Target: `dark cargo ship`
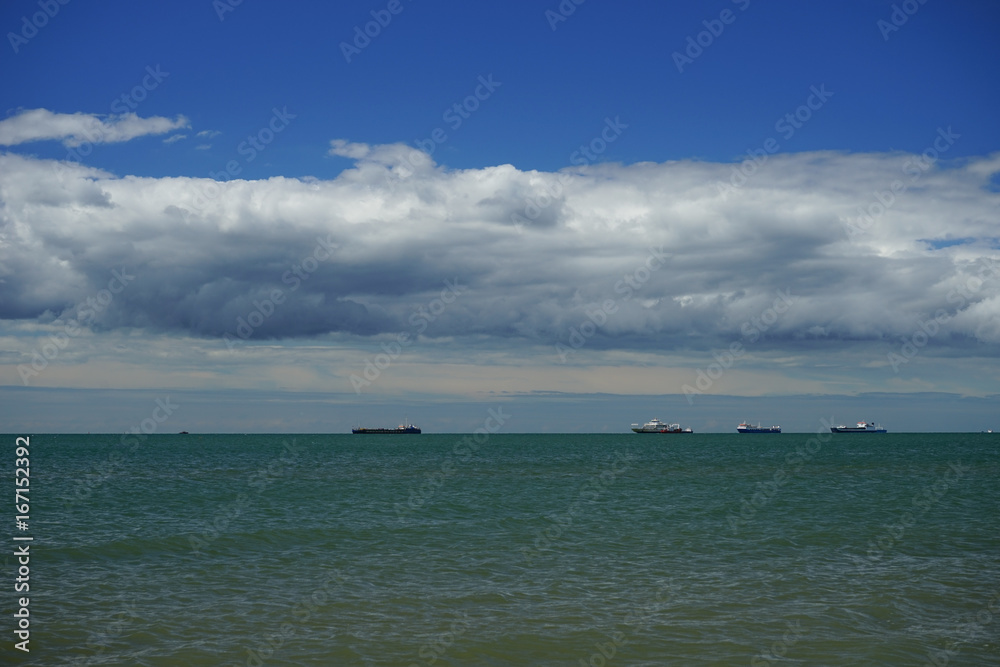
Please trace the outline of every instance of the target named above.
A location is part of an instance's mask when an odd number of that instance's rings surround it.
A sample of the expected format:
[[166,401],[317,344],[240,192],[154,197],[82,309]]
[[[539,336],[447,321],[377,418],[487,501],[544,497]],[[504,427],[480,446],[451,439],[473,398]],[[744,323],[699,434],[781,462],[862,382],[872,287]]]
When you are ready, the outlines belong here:
[[756,427],[748,422],[744,422],[737,426],[737,433],[781,433],[781,429],[780,426],[775,425],[768,427],[762,427],[759,422]]
[[421,429],[411,424],[407,424],[392,428],[366,428],[360,427],[351,429],[353,434],[421,434]]

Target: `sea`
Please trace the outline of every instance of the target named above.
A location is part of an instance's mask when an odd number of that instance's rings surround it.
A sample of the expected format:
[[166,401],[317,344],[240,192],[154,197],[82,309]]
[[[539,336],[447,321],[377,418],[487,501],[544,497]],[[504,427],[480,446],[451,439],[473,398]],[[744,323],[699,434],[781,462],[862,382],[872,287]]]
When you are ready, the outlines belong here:
[[[174,665],[357,665],[415,666],[496,665],[1000,665],[1000,434],[931,433],[832,435],[828,433],[643,435],[635,434],[508,434],[481,429],[474,434],[368,435],[30,435],[29,520],[15,523],[15,435],[3,436],[8,522],[0,665]],[[14,591],[27,546],[28,589]],[[28,652],[17,632],[27,617]]]

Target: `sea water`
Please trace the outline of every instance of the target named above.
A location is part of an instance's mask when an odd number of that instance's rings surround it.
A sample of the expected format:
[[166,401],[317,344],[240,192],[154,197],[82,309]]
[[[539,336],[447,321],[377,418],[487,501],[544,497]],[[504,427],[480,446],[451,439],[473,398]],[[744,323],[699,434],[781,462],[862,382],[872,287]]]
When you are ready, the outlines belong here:
[[[141,440],[109,435],[31,435],[30,527],[16,531],[12,503],[6,555],[3,664],[82,665],[998,665],[1000,659],[1000,436],[983,434],[574,435],[480,434],[473,435],[154,435]],[[30,596],[30,653],[14,649],[18,597]],[[14,593],[18,545],[30,544],[30,592]],[[14,435],[2,466],[13,499]]]

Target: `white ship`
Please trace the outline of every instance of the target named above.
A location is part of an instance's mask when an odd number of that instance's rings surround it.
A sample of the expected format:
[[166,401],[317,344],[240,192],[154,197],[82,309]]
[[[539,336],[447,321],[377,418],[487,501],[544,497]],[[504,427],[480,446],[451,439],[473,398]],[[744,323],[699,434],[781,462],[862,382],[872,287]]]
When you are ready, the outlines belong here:
[[849,426],[841,425],[829,428],[832,433],[886,433],[887,429],[873,422],[859,421],[856,426]]
[[693,433],[692,428],[686,428],[682,429],[678,422],[669,424],[655,418],[641,426],[635,422],[631,426],[631,431],[638,433]]

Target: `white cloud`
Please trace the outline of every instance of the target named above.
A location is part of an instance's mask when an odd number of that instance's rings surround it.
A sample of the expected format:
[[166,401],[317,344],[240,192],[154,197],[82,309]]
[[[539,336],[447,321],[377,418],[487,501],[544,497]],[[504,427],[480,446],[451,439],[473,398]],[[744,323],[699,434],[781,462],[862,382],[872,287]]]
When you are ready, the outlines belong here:
[[352,143],[342,139],[336,139],[331,141],[331,147],[328,154],[332,155],[346,157],[353,159],[361,159],[365,157],[369,154],[371,149],[367,144],[359,143]]
[[187,135],[181,134],[177,134],[169,137],[163,140],[163,143],[168,144],[174,143],[187,138]]
[[206,138],[210,139],[221,134],[221,132],[216,130],[202,130],[197,133],[196,137]]
[[[255,338],[308,339],[332,335],[367,344],[404,331],[453,342],[449,354],[463,346],[472,356],[487,348],[553,349],[608,301],[613,306],[570,365],[617,353],[670,354],[711,361],[710,352],[745,338],[744,325],[765,314],[781,290],[789,292],[794,304],[774,322],[758,328],[754,354],[801,359],[869,344],[868,358],[885,366],[885,355],[939,310],[946,319],[921,355],[988,355],[1000,336],[998,251],[982,239],[996,239],[1000,194],[987,187],[1000,162],[994,156],[929,170],[853,237],[848,224],[897,178],[910,155],[818,153],[774,155],[746,184],[722,197],[716,183],[728,180],[734,165],[694,162],[578,167],[555,173],[521,171],[509,165],[449,171],[404,145],[372,146],[336,141],[330,150],[358,161],[332,181],[277,178],[220,182],[197,178],[120,178],[81,166],[0,153],[0,239],[0,318],[38,320],[66,313],[107,284],[110,270],[125,267],[138,278],[95,322],[98,329],[136,328],[218,339],[279,289],[284,300],[254,331]],[[447,280],[457,280],[465,291],[442,311],[425,318]],[[946,235],[981,240],[935,249],[925,242]],[[335,247],[330,258],[302,268],[324,243]],[[647,271],[651,248],[670,256],[662,266]]]
[[135,113],[105,116],[79,113],[69,114],[55,113],[45,109],[24,110],[12,117],[0,121],[0,145],[11,146],[34,141],[53,140],[61,141],[66,147],[76,147],[86,143],[114,143],[127,141],[141,136],[162,134],[190,126],[184,115],[172,120],[164,117],[139,118]]

